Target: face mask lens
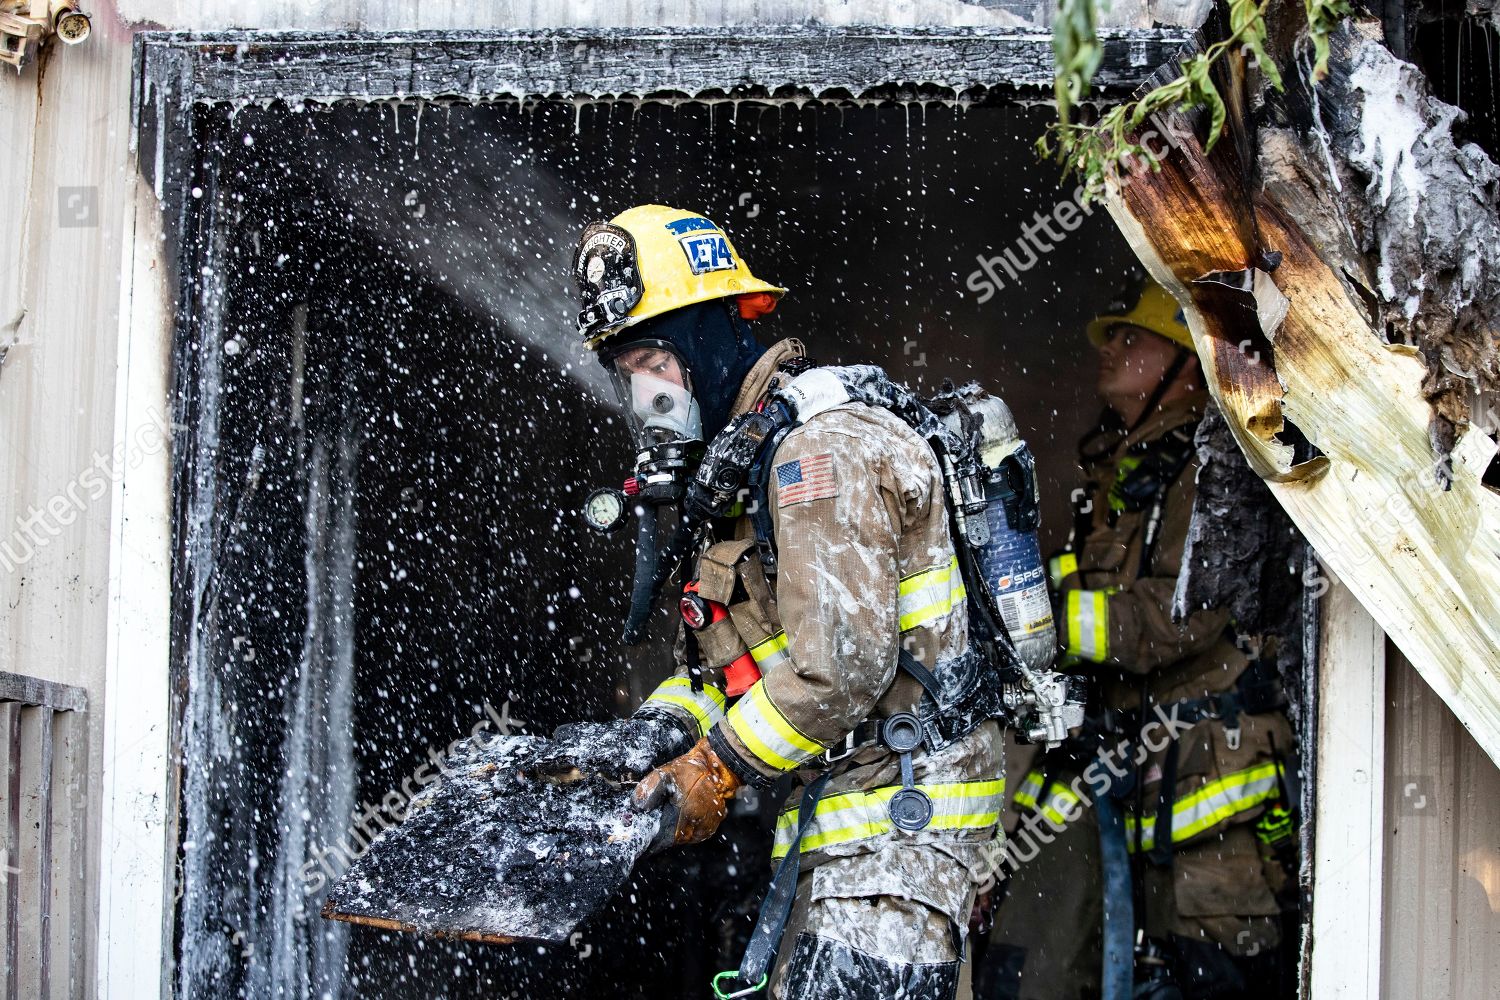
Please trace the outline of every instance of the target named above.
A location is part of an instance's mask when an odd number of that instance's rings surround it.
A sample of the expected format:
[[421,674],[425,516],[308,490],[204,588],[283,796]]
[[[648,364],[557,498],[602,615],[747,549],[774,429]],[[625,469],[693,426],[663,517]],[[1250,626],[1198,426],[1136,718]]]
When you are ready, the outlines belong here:
[[668,440],[700,440],[702,435],[701,420],[698,406],[692,395],[690,377],[678,357],[666,347],[643,345],[626,350],[614,359],[612,370],[622,403],[626,406],[638,444],[645,447]]
[[622,382],[628,385],[633,375],[647,375],[657,380],[670,383],[690,392],[691,388],[685,368],[675,353],[663,347],[648,345],[644,345],[625,350],[613,360],[615,369]]

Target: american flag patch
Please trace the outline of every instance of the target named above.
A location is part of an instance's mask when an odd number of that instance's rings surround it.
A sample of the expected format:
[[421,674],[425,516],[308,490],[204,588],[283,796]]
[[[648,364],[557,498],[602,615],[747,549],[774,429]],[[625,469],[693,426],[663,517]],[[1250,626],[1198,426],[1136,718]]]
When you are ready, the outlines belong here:
[[833,470],[831,453],[823,453],[813,456],[795,460],[777,465],[775,469],[778,491],[778,506],[782,507],[792,504],[838,496],[838,484]]

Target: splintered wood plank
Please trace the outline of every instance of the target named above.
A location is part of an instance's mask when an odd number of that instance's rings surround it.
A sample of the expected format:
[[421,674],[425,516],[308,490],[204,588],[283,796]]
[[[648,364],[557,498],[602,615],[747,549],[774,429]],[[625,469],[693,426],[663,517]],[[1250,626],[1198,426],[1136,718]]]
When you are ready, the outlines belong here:
[[[1211,152],[1205,152],[1200,117],[1172,110],[1147,123],[1172,141],[1160,169],[1118,177],[1109,185],[1108,208],[1139,258],[1182,305],[1212,392],[1248,461],[1325,563],[1346,585],[1488,753],[1500,763],[1500,498],[1481,483],[1496,446],[1479,426],[1467,427],[1446,457],[1435,449],[1436,412],[1423,387],[1429,371],[1416,348],[1383,343],[1345,262],[1356,255],[1335,244],[1341,230],[1309,215],[1311,199],[1292,198],[1326,167],[1319,158],[1294,152],[1277,166],[1257,162],[1246,122],[1231,113],[1227,132]],[[1334,57],[1348,61],[1362,42],[1350,34]],[[1295,450],[1293,427],[1317,452]],[[1241,85],[1222,79],[1226,94]]]
[[[423,929],[415,925],[391,919],[367,915],[355,915],[337,911],[331,902],[326,902],[321,910],[321,917],[384,930],[408,933],[424,933]],[[432,937],[474,941],[490,944],[502,945],[514,943],[517,938],[475,931],[463,931],[457,932],[431,931]]]

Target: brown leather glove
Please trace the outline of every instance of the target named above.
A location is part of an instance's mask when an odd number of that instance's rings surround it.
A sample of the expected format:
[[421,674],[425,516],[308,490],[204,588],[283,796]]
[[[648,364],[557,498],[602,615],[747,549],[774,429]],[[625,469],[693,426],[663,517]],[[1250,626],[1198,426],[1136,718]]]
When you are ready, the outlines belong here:
[[672,831],[672,842],[678,844],[698,843],[711,837],[727,814],[727,801],[741,785],[740,779],[727,768],[710,747],[706,738],[701,740],[688,752],[651,772],[637,784],[633,794],[636,808],[644,811],[664,807],[663,824],[673,823],[671,814],[675,811],[675,825]]

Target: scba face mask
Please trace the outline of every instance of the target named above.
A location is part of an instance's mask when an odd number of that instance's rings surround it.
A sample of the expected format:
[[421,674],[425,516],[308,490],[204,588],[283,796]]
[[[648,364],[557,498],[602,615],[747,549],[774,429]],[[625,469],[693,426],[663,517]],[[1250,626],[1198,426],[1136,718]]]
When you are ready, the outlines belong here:
[[643,373],[637,373],[631,377],[631,418],[640,425],[636,433],[637,441],[644,446],[665,440],[702,441],[702,424],[698,403],[686,389],[668,381]]
[[700,407],[693,395],[690,373],[670,345],[663,342],[644,342],[626,348],[614,357],[610,369],[619,397],[627,412],[636,446],[643,450],[674,442],[699,442],[703,436]]

